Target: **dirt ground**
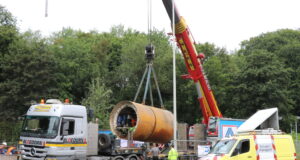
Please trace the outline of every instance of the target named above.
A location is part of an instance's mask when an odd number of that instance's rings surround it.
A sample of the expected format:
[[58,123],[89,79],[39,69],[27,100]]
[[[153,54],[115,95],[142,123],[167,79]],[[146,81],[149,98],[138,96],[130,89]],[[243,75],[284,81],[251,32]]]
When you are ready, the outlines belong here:
[[10,156],[0,155],[0,160],[17,160],[17,156]]

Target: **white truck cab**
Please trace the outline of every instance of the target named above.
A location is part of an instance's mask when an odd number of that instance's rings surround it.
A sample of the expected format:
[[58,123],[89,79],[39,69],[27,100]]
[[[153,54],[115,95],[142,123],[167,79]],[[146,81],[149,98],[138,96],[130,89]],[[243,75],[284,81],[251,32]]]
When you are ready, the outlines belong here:
[[36,160],[43,159],[68,159],[66,160],[75,159],[86,159],[87,151],[87,112],[86,107],[79,105],[74,105],[66,103],[61,103],[60,101],[51,99],[46,101],[46,104],[40,104],[32,105],[25,115],[25,118],[20,135],[19,148],[21,151],[21,159],[32,159]]

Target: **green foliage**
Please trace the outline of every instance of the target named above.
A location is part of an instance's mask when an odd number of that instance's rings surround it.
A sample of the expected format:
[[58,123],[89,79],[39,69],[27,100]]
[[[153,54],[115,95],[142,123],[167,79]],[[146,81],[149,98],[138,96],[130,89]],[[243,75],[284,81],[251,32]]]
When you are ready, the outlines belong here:
[[[285,74],[281,75],[278,75],[277,79],[283,78],[287,80],[287,82],[278,81],[278,86],[283,86],[286,88],[282,92],[286,97],[285,101],[280,104],[278,104],[279,106],[285,103],[286,101],[291,102],[292,107],[289,105],[286,106],[287,109],[281,109],[279,114],[283,114],[286,118],[283,122],[283,126],[286,131],[289,127],[288,122],[291,121],[291,116],[286,116],[292,113],[296,113],[294,114],[299,115],[299,106],[296,104],[299,104],[299,94],[300,96],[299,85],[300,80],[299,77],[299,57],[300,31],[298,30],[282,29],[284,30],[279,30],[275,32],[271,32],[263,34],[259,36],[252,38],[248,41],[242,42],[242,48],[238,53],[247,56],[252,54],[258,50],[272,54],[277,61],[280,61],[281,65],[273,67],[274,70],[280,70],[283,68],[289,71],[289,78],[287,78]],[[275,91],[280,90],[280,87]]]
[[[286,67],[291,69],[291,85],[289,86],[289,90],[291,91],[290,97],[295,101],[295,104],[300,104],[300,41],[299,43],[291,44],[285,46],[276,52],[281,60],[284,62]],[[293,113],[296,113],[296,115],[300,115],[300,111],[299,106],[296,105]]]
[[82,105],[90,107],[92,109],[93,109],[95,115],[99,120],[99,127],[103,129],[109,129],[109,109],[110,111],[113,105],[111,103],[112,91],[105,86],[101,79],[102,78],[97,78],[95,79],[94,79],[88,89],[89,92],[88,93],[85,99],[83,99],[82,104]]
[[210,57],[218,56],[219,55],[223,55],[227,54],[227,52],[225,48],[220,48],[214,45],[215,44],[211,44],[207,42],[203,44],[196,44],[196,48],[199,53],[204,53],[205,55],[205,61],[209,60]]
[[234,63],[236,62],[234,58],[236,56],[234,55],[228,55],[225,49],[223,48],[218,48],[211,44],[205,43],[202,48],[206,51],[203,53],[209,53],[210,56],[204,61],[204,69],[216,99],[219,107],[221,111],[223,111],[224,116],[226,116],[231,115],[226,113],[226,111],[228,104],[228,95],[229,89],[233,86],[229,85],[233,82],[231,77],[239,71],[239,70],[238,64]]
[[4,142],[4,141],[8,143],[8,145],[17,145],[16,143],[19,139],[19,134],[21,129],[22,123],[19,121],[15,122],[9,121],[0,121],[0,142]]
[[46,53],[45,48],[44,40],[39,38],[36,34],[28,32],[22,35],[15,41],[11,45],[9,52],[3,56],[3,59],[0,59],[0,70],[3,72],[0,72],[0,104],[1,110],[4,110],[0,114],[0,119],[15,119],[19,116],[25,113],[31,103],[32,100],[36,100],[45,97],[52,97],[56,98],[57,91],[55,87],[57,83],[55,72],[53,56]]
[[[39,32],[30,31],[20,34],[16,26],[16,20],[4,7],[0,6],[0,120],[10,119],[15,120],[27,110],[32,101],[36,101],[42,98],[69,98],[75,103],[81,103],[94,109],[102,128],[108,128],[108,117],[112,106],[122,100],[133,100],[146,66],[146,61],[144,57],[145,46],[149,43],[148,35],[132,29],[125,29],[122,25],[112,27],[109,32],[99,33],[95,31],[86,32],[65,28],[53,34],[49,37],[42,37]],[[300,91],[300,30],[287,30],[287,29],[263,34],[242,42],[242,49],[234,53],[230,54],[223,48],[207,43],[196,45],[198,52],[203,52],[206,56],[203,66],[220,109],[225,117],[238,118],[246,118],[253,114],[256,110],[271,107],[278,107],[283,120],[281,127],[285,130],[289,130],[289,123],[295,114],[299,115]],[[155,47],[155,58],[153,64],[155,70],[165,106],[169,110],[173,109],[172,52],[169,38],[165,32],[154,30],[151,35],[151,42]],[[176,57],[176,68],[178,121],[193,124],[201,121],[202,117],[197,98],[198,96],[193,81],[181,79],[181,75],[188,74],[182,55],[177,50]],[[157,91],[152,83],[155,105],[159,106]],[[141,103],[141,94],[137,101]]]
[[[205,55],[204,65],[204,69],[208,78],[211,88],[214,92],[215,98],[217,99],[219,107],[223,112],[226,108],[227,101],[226,100],[227,95],[226,93],[228,89],[228,85],[231,80],[230,75],[237,71],[237,68],[231,57],[233,56],[227,54],[226,50],[223,48],[219,48],[212,44],[207,43],[203,44],[197,44],[196,47],[198,52],[203,52]],[[183,114],[179,116],[178,120],[186,123],[193,124],[197,122],[201,123],[202,118],[200,105],[197,99],[198,96],[196,90],[194,82],[190,80],[185,80],[177,77],[177,94],[178,112]],[[186,67],[182,58],[179,58],[177,64],[177,75],[182,75],[187,73]],[[187,119],[186,117],[196,117],[192,119]]]
[[17,32],[16,25],[16,21],[15,19],[10,12],[6,10],[3,6],[0,5],[0,56],[1,56],[7,52],[10,45],[14,40],[16,38]]
[[246,61],[243,67],[236,77],[235,83],[236,87],[233,89],[235,94],[234,98],[235,110],[231,110],[234,116],[235,117],[246,116],[249,113],[255,113],[259,109],[278,107],[280,114],[283,118],[283,123],[286,127],[289,124],[290,118],[289,116],[290,112],[294,107],[294,103],[290,96],[290,92],[288,89],[291,82],[290,78],[291,70],[287,68],[285,68],[283,63],[273,54],[269,52],[262,50],[258,50],[251,52],[251,54],[245,58]]
[[246,55],[251,53],[254,50],[259,49],[263,49],[268,51],[269,52],[274,53],[281,49],[284,46],[294,44],[299,44],[300,40],[300,31],[298,30],[282,29],[284,30],[279,30],[275,32],[271,32],[259,35],[259,36],[251,38],[250,40],[242,42],[241,47],[242,48],[239,52]]
[[297,137],[296,136],[296,132],[294,130],[291,134],[292,137],[294,137],[292,138],[296,140],[296,138],[299,142],[300,138],[300,134],[298,130]]
[[61,98],[69,98],[76,102],[80,102],[85,96],[85,91],[88,87],[92,79],[99,75],[99,70],[98,65],[96,60],[95,62],[95,55],[92,54],[92,49],[95,42],[96,37],[95,33],[85,33],[80,31],[76,31],[69,28],[68,29],[64,29],[60,32],[54,34],[51,38],[49,49],[50,54],[54,55],[57,68],[58,77],[60,80],[59,86],[60,94],[59,94]]
[[[177,72],[177,93],[177,118],[179,122],[183,122],[187,123],[191,125],[197,123],[195,122],[199,122],[201,123],[202,118],[201,109],[199,103],[197,99],[198,96],[196,90],[194,82],[190,80],[183,79],[179,77],[181,74]],[[171,112],[173,110],[172,105],[173,107],[172,95],[172,91],[170,94],[170,100],[171,100],[169,105],[170,107]],[[184,63],[181,67],[177,65],[177,69],[181,70],[180,69],[180,68],[185,71],[183,73],[186,74],[185,64]],[[180,64],[179,62],[176,64]],[[183,61],[182,58],[181,61]],[[173,83],[172,80],[171,83]],[[191,118],[186,118],[189,117]]]

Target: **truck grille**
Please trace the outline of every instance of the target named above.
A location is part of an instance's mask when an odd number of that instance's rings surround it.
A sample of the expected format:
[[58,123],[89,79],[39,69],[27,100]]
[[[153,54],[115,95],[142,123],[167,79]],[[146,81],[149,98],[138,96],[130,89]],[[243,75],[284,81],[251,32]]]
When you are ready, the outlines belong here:
[[20,148],[23,160],[24,159],[37,160],[44,159],[45,156],[46,158],[46,150],[44,146],[40,146],[26,145],[22,145]]

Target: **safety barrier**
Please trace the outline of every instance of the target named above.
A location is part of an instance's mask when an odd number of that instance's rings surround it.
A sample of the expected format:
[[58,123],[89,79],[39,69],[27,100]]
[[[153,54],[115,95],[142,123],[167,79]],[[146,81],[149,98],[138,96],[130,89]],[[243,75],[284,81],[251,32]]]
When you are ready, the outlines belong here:
[[[207,154],[210,149],[210,145],[211,143],[210,141],[202,140],[177,140],[177,150],[179,154],[179,160],[196,160],[203,156]],[[163,148],[161,152],[160,159],[167,159],[168,151],[169,153],[169,149],[167,146],[163,146],[165,147],[165,151]],[[174,143],[174,141],[170,142],[173,143]]]

